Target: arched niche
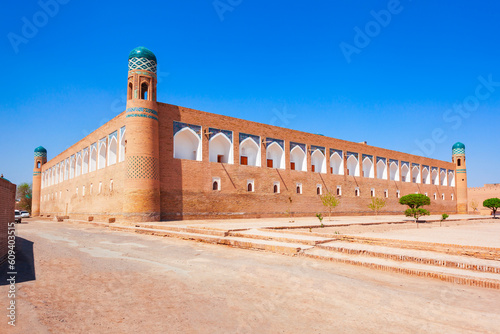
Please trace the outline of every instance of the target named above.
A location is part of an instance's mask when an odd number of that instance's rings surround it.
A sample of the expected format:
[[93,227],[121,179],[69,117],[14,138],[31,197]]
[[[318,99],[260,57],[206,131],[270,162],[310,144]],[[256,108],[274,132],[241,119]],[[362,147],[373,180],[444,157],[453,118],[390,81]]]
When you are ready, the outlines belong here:
[[233,162],[232,144],[229,138],[223,133],[218,133],[210,139],[209,144],[209,161],[212,162],[227,163],[232,164]]
[[201,148],[201,140],[197,134],[189,127],[185,127],[174,135],[174,158],[181,159],[202,161]]
[[267,147],[266,152],[267,166],[271,168],[274,168],[285,169],[285,165],[284,152],[280,145],[278,143],[274,142]]
[[240,164],[244,165],[255,166],[261,166],[260,148],[257,144],[254,139],[248,137],[240,143],[239,150],[240,160]]
[[290,155],[290,161],[291,169],[299,171],[307,171],[306,154],[299,145],[297,145],[291,150]]

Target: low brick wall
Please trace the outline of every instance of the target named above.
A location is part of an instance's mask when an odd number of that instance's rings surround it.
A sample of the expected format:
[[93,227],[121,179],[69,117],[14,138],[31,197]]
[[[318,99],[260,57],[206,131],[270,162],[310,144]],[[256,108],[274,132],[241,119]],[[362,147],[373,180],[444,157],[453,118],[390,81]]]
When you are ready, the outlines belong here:
[[16,185],[3,178],[0,178],[0,264],[6,260],[8,251],[8,224],[14,222],[15,198],[16,189]]

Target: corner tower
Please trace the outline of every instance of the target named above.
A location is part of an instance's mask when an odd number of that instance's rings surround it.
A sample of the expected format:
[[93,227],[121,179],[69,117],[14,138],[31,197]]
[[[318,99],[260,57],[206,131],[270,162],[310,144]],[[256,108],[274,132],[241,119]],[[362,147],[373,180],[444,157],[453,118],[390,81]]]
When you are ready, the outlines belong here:
[[138,221],[160,221],[160,191],[159,168],[159,135],[158,112],[156,96],[157,73],[157,60],[153,52],[144,47],[138,47],[130,52],[128,60],[128,71],[126,119],[126,165],[125,198],[123,210],[127,219]]
[[466,162],[465,151],[465,146],[462,142],[458,142],[452,146],[452,160],[455,165],[456,175],[455,177],[457,197],[457,213],[462,214],[468,214],[467,182]]
[[41,172],[42,166],[46,163],[47,159],[47,151],[44,147],[40,146],[34,150],[34,165],[32,185],[32,209],[31,216],[40,216],[40,208],[41,186],[41,179],[42,181]]

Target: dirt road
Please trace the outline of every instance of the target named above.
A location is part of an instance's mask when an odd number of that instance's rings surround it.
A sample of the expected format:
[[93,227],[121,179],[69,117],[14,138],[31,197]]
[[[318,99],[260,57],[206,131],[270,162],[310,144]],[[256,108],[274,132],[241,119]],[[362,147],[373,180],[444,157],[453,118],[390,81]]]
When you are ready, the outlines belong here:
[[29,219],[26,224],[18,225],[19,264],[16,288],[16,327],[7,326],[8,287],[3,276],[0,287],[1,333],[258,333],[500,333],[500,291],[449,284],[434,280],[381,272],[358,267],[309,259],[152,236],[110,231],[86,225],[51,222]]

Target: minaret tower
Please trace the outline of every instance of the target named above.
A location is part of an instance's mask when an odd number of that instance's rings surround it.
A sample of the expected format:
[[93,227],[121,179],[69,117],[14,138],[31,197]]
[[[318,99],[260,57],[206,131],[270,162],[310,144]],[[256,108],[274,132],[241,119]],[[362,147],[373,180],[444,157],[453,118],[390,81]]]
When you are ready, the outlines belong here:
[[455,181],[457,197],[457,213],[462,214],[468,214],[467,176],[466,165],[465,150],[465,146],[462,142],[458,142],[452,146],[452,160],[455,165],[456,174],[455,177]]
[[158,110],[156,97],[157,73],[157,60],[153,52],[144,47],[137,47],[130,52],[128,63],[128,72],[126,120],[126,165],[127,171],[125,183],[125,199],[123,209],[126,219],[137,221],[160,221],[160,191],[159,168],[159,135]]
[[34,150],[34,165],[32,185],[32,210],[31,215],[35,217],[40,215],[40,208],[41,188],[41,184],[42,178],[41,173],[42,165],[46,163],[47,159],[47,151],[44,147],[40,146]]

